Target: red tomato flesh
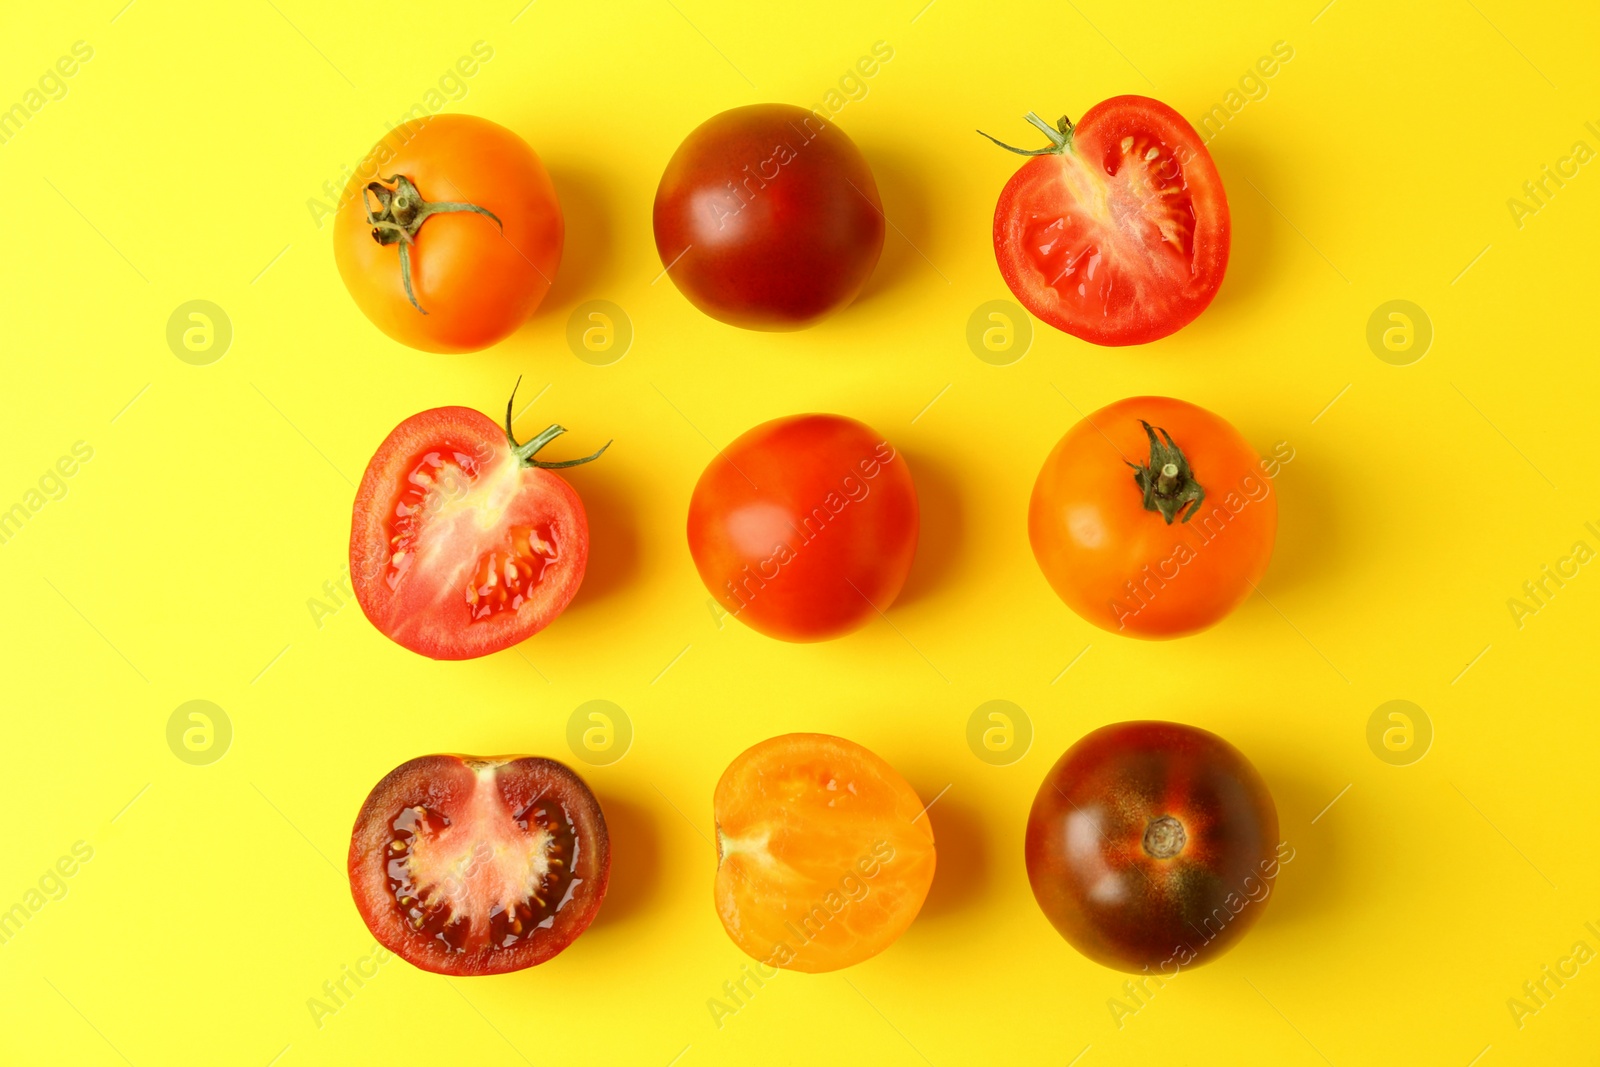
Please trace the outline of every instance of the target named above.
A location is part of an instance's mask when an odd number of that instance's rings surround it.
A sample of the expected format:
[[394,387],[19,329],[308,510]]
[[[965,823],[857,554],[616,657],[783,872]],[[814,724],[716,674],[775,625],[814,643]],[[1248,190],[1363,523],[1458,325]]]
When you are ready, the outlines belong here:
[[364,612],[378,629],[405,648],[436,659],[468,659],[504,649],[543,629],[563,611],[577,591],[585,571],[589,545],[588,521],[581,501],[567,481],[547,470],[527,466],[513,451],[507,432],[481,413],[461,406],[427,410],[402,422],[384,441],[366,469],[355,501],[350,546],[352,585]]
[[1197,317],[1210,303],[1221,284],[1229,253],[1231,224],[1226,197],[1216,167],[1195,130],[1173,108],[1147,97],[1121,96],[1100,103],[1056,138],[1065,142],[1030,159],[1007,183],[996,206],[993,237],[999,268],[1012,293],[1037,317],[1070,334],[1100,345],[1141,344],[1171,334]]

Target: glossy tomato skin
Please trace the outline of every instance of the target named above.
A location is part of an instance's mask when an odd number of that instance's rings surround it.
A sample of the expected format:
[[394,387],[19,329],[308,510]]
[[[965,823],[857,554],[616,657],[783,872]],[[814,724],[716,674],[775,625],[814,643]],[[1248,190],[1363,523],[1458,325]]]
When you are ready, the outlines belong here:
[[510,647],[544,628],[565,610],[582,582],[589,553],[589,527],[581,498],[563,478],[545,469],[523,467],[511,453],[505,431],[482,413],[460,406],[422,411],[399,424],[378,448],[364,473],[353,507],[349,569],[357,600],[372,624],[402,647],[437,660],[471,659]]
[[[1063,601],[1083,618],[1111,632],[1143,638],[1167,638],[1196,632],[1216,623],[1250,595],[1266,571],[1276,536],[1278,501],[1266,464],[1231,424],[1201,407],[1169,397],[1134,397],[1103,407],[1073,426],[1049,454],[1036,481],[1029,508],[1029,539],[1042,572]],[[1206,495],[1196,513],[1168,524],[1159,512],[1147,510],[1129,462],[1147,463],[1152,449],[1141,421],[1168,433],[1185,455]]]
[[722,775],[714,794],[718,863],[715,885],[716,909],[730,938],[747,954],[768,966],[815,974],[854,965],[886,949],[910,926],[924,902],[935,874],[936,858],[932,825],[916,792],[886,761],[853,741],[824,734],[796,733],[766,739],[737,756]]
[[362,189],[371,178],[371,166],[363,166],[343,195],[335,218],[335,257],[343,280],[362,312],[393,340],[424,351],[450,353],[477,351],[503,340],[521,326],[543,300],[559,267],[564,241],[564,220],[554,187],[540,159],[519,136],[496,124],[474,116],[445,114],[396,127],[368,154],[381,180],[404,174],[428,202],[471,202],[495,214],[504,228],[480,214],[465,212],[434,214],[421,224],[411,258],[414,294],[426,314],[418,311],[405,294],[397,245],[381,245],[373,239]]
[[1294,858],[1292,848],[1279,842],[1276,808],[1263,780],[1244,756],[1224,739],[1200,729],[1171,722],[1124,722],[1100,728],[1073,745],[1047,774],[1030,812],[1025,841],[1026,865],[1036,901],[1059,933],[1080,952],[1106,967],[1169,976],[1182,968],[1210,961],[1233,945],[1263,914],[1281,864]]
[[1084,340],[1107,346],[1143,344],[1171,334],[1195,319],[1213,301],[1228,264],[1232,223],[1221,179],[1203,141],[1185,119],[1166,104],[1142,96],[1119,96],[1094,105],[1075,126],[1065,152],[1031,157],[1005,185],[996,207],[993,237],[1000,272],[1019,301],[1044,322]]
[[688,516],[688,544],[706,587],[729,614],[766,635],[789,641],[822,641],[856,629],[889,607],[903,586],[914,558],[919,529],[919,511],[915,489],[904,457],[880,435],[859,421],[835,415],[813,414],[776,419],[742,434],[708,465],[693,491]]
[[365,924],[383,946],[423,970],[448,975],[503,974],[542,963],[563,950],[592,923],[607,890],[610,866],[610,838],[600,806],[582,779],[560,762],[539,757],[435,755],[413,759],[392,770],[370,793],[355,820],[347,862],[352,894]]
[[815,113],[791,105],[767,104],[736,108],[713,117],[691,132],[669,161],[658,188],[654,206],[654,233],[661,262],[678,288],[699,310],[725,323],[749,329],[790,330],[807,327],[853,300],[865,285],[879,258],[884,240],[884,217],[875,180],[862,154],[842,131]]

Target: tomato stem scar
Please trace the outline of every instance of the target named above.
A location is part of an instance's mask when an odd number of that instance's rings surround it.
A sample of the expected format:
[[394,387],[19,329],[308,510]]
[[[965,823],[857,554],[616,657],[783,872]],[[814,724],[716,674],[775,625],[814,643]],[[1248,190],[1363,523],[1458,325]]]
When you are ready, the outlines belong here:
[[[457,212],[471,212],[489,217],[503,232],[503,225],[498,217],[483,207],[466,202],[429,202],[423,198],[409,178],[402,174],[370,182],[363,188],[363,203],[373,239],[381,245],[398,244],[403,285],[409,301],[423,315],[429,314],[416,299],[413,289],[410,251],[423,224],[433,215]],[[376,197],[377,210],[369,197]]]
[[609,448],[613,441],[609,441],[594,453],[586,457],[562,461],[544,461],[533,458],[536,453],[567,430],[558,424],[553,424],[525,443],[518,442],[512,429],[513,406],[516,393],[522,379],[519,375],[507,404],[505,426],[507,440],[513,454],[523,468],[560,469],[570,468],[596,460]]
[[1143,504],[1146,510],[1159,512],[1169,526],[1185,505],[1189,505],[1180,520],[1188,523],[1205,498],[1205,490],[1195,478],[1186,458],[1166,430],[1152,427],[1148,422],[1140,420],[1150,441],[1150,460],[1146,465],[1124,460],[1134,471],[1134,478],[1143,495]]
[[1150,821],[1143,838],[1143,848],[1151,856],[1158,859],[1170,859],[1182,851],[1186,843],[1186,833],[1180,821],[1169,815],[1164,815]]

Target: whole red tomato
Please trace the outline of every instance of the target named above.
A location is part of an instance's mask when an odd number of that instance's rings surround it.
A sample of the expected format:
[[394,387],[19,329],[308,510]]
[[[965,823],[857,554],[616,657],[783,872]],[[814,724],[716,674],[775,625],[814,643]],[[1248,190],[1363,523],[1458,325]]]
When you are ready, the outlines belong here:
[[347,862],[351,890],[362,919],[381,945],[423,970],[449,975],[500,974],[539,964],[563,950],[591,924],[607,891],[610,866],[610,840],[600,804],[578,774],[555,760],[525,756],[432,755],[409,760],[386,775],[367,796],[353,828]]
[[812,414],[779,419],[757,426],[734,441],[705,469],[692,494],[688,518],[688,545],[703,582],[730,614],[766,635],[792,641],[826,640],[857,628],[888,607],[901,590],[914,558],[919,528],[918,501],[905,459],[881,436],[860,422],[837,415]]
[[993,241],[1001,274],[1019,301],[1042,320],[1072,335],[1100,345],[1140,344],[1161,338],[1188,324],[1208,306],[1221,285],[1229,254],[1231,225],[1225,192],[1213,161],[1194,128],[1168,105],[1142,96],[1119,96],[1094,105],[1075,126],[1064,116],[1054,128],[1030,112],[1027,119],[1046,134],[1051,144],[1037,150],[1007,149],[1032,158],[1015,173],[1001,193],[994,216]]
[[577,460],[544,461],[535,454],[565,429],[554,425],[524,444],[512,432],[509,401],[503,429],[477,410],[461,407],[433,408],[406,419],[389,434],[367,465],[354,503],[349,550],[353,589],[365,615],[378,629],[401,646],[435,659],[455,660],[482,656],[508,647],[543,629],[566,609],[584,577],[589,549],[589,527],[582,501],[566,480],[551,471],[589,462],[605,451]]
[[884,218],[876,184],[864,157],[844,133],[815,113],[788,104],[765,104],[737,108],[716,115],[691,132],[667,164],[654,203],[654,233],[661,261],[680,291],[703,312],[723,322],[750,329],[785,330],[807,327],[856,297],[872,273],[883,247]]
[[1123,722],[1098,729],[1074,744],[1048,773],[1034,801],[1026,830],[1025,851],[1029,880],[1038,903],[1058,932],[1081,953],[1110,968],[1167,974],[1214,959],[1234,943],[1261,917],[1281,864],[1293,859],[1293,849],[1279,843],[1276,807],[1260,775],[1235,747],[1205,730],[1172,722]]
[[345,284],[363,313],[391,338],[414,348],[434,352],[465,352],[485,348],[509,336],[533,313],[547,292],[561,260],[565,222],[552,183],[539,158],[519,136],[496,124],[471,115],[438,115],[394,128],[367,156],[377,168],[377,179],[353,178],[337,212],[334,242],[336,261]]
[[1037,478],[1029,509],[1029,538],[1041,570],[1062,600],[1083,618],[1110,631],[1149,639],[1193,633],[1214,624],[1250,595],[1268,567],[1277,528],[1277,500],[1265,463],[1228,421],[1194,404],[1165,397],[1134,397],[1101,408],[1072,427],[1049,454]]

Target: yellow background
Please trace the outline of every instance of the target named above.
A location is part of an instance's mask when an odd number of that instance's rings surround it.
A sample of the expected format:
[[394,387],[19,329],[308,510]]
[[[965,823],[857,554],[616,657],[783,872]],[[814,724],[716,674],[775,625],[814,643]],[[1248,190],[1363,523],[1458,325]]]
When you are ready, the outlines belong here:
[[[95,454],[0,552],[6,801],[0,909],[19,902],[80,839],[94,854],[0,951],[0,1061],[94,1064],[967,1062],[1409,1064],[1595,1062],[1600,965],[1592,962],[1519,1028],[1505,1002],[1600,926],[1593,662],[1600,584],[1592,563],[1518,629],[1506,602],[1581,539],[1596,549],[1594,263],[1600,174],[1591,163],[1518,228],[1506,201],[1600,125],[1594,8],[1487,0],[1190,5],[825,2],[790,7],[684,0],[386,5],[275,0],[12,3],[0,39],[0,106],[19,99],[79,39],[95,54],[0,152],[5,363],[0,507],[10,507],[80,439]],[[1294,853],[1258,926],[1228,957],[1181,976],[1118,1026],[1109,1007],[1125,977],[1084,960],[1055,935],[1031,899],[1020,851],[1028,803],[1053,758],[1095,725],[1159,716],[1210,727],[1240,746],[1268,780]],[[1042,325],[1017,364],[981,363],[964,340],[973,308],[1006,297],[988,237],[994,198],[1019,162],[972,132],[1032,143],[1022,112],[1075,115],[1115,93],[1151,93],[1197,122],[1280,40],[1295,54],[1211,143],[1233,210],[1233,260],[1217,301],[1192,327],[1144,349],[1098,350]],[[524,375],[524,435],[559,419],[566,455],[617,440],[604,460],[571,474],[594,524],[590,575],[568,613],[518,649],[460,665],[426,662],[381,638],[350,603],[317,624],[307,604],[344,568],[352,487],[379,440],[405,415],[446,403],[497,411]],[[340,871],[353,816],[373,782],[401,760],[432,751],[549,753],[580,768],[602,799],[615,839],[612,891],[595,926],[553,963],[503,978],[445,981],[393,960],[319,1027],[306,1003],[372,948]],[[1208,634],[1158,645],[1103,634],[1065,610],[1036,569],[1025,538],[1026,500],[1040,461],[1080,412],[1144,391],[1179,395],[1223,414],[1263,451],[1288,441],[1277,554],[1260,594]],[[526,137],[552,171],[568,221],[567,255],[550,298],[523,331],[488,353],[441,358],[390,343],[352,305],[308,205],[481,39],[495,52],[446,109],[488,116]],[[759,738],[800,729],[842,733],[882,754],[930,801],[941,866],[924,914],[889,952],[842,974],[779,976],[718,1029],[706,1005],[744,963],[712,910],[711,787],[729,759]],[[657,176],[685,132],[718,110],[764,100],[815,104],[881,39],[895,54],[836,119],[873,165],[893,229],[864,298],[808,333],[748,334],[707,319],[659,276],[649,216]],[[861,417],[909,456],[923,502],[925,533],[910,586],[883,623],[823,646],[785,645],[713,618],[683,542],[687,495],[714,448],[762,420],[807,409]],[[576,359],[564,339],[571,309],[599,297],[626,308],[637,335],[624,360],[601,368]],[[592,769],[566,747],[572,709],[599,697],[625,708],[636,736],[624,759]],[[164,340],[172,310],[194,298],[221,305],[235,329],[226,357],[208,367],[181,363]],[[1391,367],[1366,346],[1368,315],[1396,297],[1425,308],[1436,338],[1420,363]],[[1025,758],[995,768],[967,748],[967,717],[987,699],[1016,701],[1036,731]],[[1367,747],[1367,718],[1391,698],[1424,708],[1436,737],[1420,763],[1391,767]],[[191,767],[167,748],[167,718],[192,698],[223,707],[235,733],[221,761]]]

